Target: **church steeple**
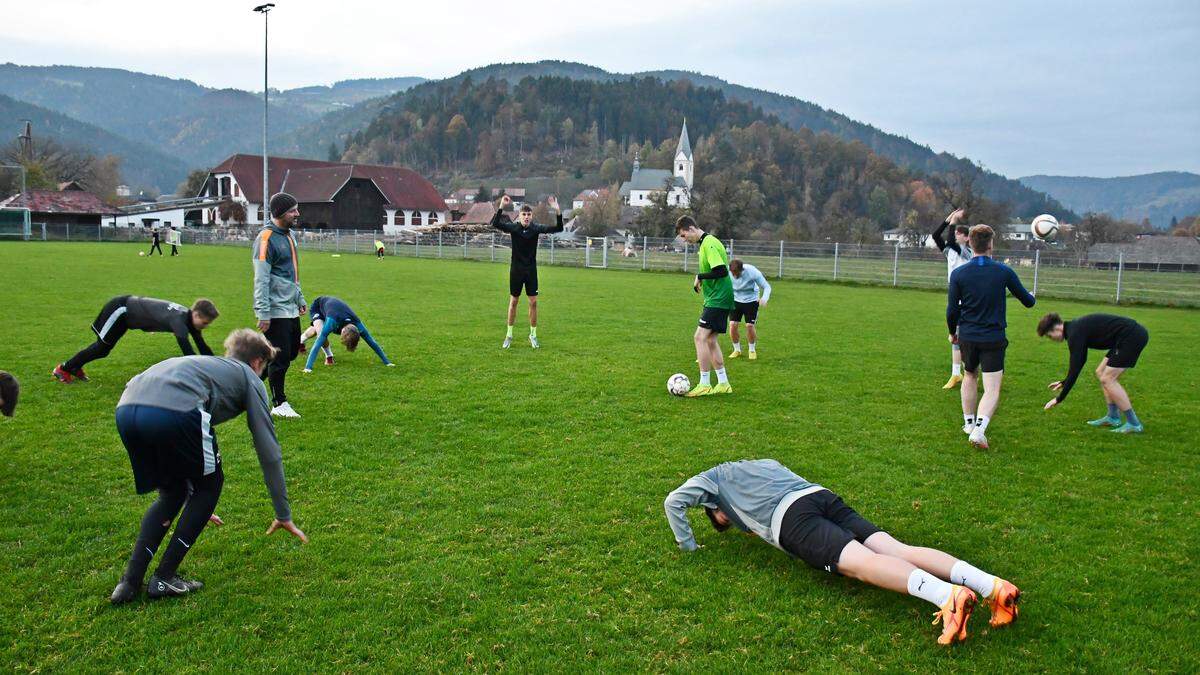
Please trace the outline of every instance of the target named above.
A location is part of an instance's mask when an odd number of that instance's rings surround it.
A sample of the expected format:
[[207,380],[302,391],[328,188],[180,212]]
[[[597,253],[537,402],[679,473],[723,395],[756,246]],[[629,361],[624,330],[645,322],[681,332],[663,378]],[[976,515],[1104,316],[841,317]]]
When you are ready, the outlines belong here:
[[683,179],[689,190],[693,187],[694,165],[693,154],[687,130],[686,121],[686,117],[683,122],[681,133],[674,161],[674,175]]
[[692,160],[693,155],[687,130],[686,121],[686,117],[683,122],[683,123],[676,156],[678,158]]
[[637,173],[640,169],[640,151],[635,151],[635,156],[633,164],[633,173]]

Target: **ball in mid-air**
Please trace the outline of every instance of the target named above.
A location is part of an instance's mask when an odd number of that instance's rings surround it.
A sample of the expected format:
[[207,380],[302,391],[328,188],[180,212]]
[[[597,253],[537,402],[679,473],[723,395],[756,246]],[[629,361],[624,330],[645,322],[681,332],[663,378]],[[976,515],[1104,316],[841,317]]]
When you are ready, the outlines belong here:
[[1034,236],[1039,239],[1045,241],[1053,240],[1056,236],[1059,230],[1059,224],[1056,218],[1049,214],[1043,214],[1036,217],[1031,224],[1031,231]]
[[687,393],[690,389],[690,380],[684,373],[676,373],[668,378],[667,387],[670,394],[677,396],[681,396]]

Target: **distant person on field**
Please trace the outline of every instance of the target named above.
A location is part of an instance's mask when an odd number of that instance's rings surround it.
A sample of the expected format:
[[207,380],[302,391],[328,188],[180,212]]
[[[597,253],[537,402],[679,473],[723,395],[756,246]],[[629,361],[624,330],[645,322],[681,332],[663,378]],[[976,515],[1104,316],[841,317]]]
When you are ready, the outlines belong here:
[[[964,265],[972,258],[972,251],[969,244],[969,227],[964,224],[965,210],[960,208],[952,212],[932,234],[933,241],[946,258],[948,280],[955,270]],[[952,343],[952,374],[942,389],[953,389],[963,382],[962,354],[959,344]],[[948,227],[952,229],[952,239],[948,242],[942,237]]]
[[379,240],[375,240],[374,243],[376,251],[377,258],[382,259],[385,257],[386,248],[383,242]]
[[[212,351],[203,339],[201,332],[220,315],[210,300],[203,298],[196,300],[190,309],[173,302],[152,298],[128,295],[112,298],[102,309],[91,326],[97,338],[94,342],[54,369],[53,374],[60,382],[70,383],[76,380],[89,381],[82,367],[91,362],[106,357],[129,329],[151,332],[170,332],[175,336],[183,355],[212,355]],[[195,341],[196,349],[192,349],[189,338]]]
[[317,338],[307,359],[303,372],[310,374],[319,349],[325,352],[325,365],[330,366],[335,365],[332,351],[328,345],[328,339],[331,334],[339,334],[343,345],[350,353],[355,351],[361,338],[367,342],[386,366],[394,366],[355,312],[342,299],[332,296],[317,296],[310,308],[311,325],[301,336],[302,350],[305,341],[315,335]]
[[249,329],[238,329],[225,340],[225,357],[207,356],[176,357],[157,364],[129,381],[116,408],[116,426],[129,458],[138,495],[158,490],[158,497],[143,516],[140,531],[123,574],[110,599],[114,605],[132,601],[139,594],[146,571],[172,522],[179,516],[174,533],[146,590],[150,599],[185,595],[203,587],[202,583],[182,578],[177,569],[213,515],[224,481],[221,455],[213,428],[245,412],[260,466],[276,515],[266,534],[282,528],[307,543],[307,536],[293,524],[280,450],[260,374],[274,356],[274,349],[263,336]]
[[[530,332],[529,339],[532,348],[539,348],[537,336],[537,297],[539,292],[536,257],[540,235],[562,232],[564,227],[561,211],[556,213],[557,221],[555,226],[532,223],[532,208],[526,204],[521,207],[517,220],[513,222],[503,210],[512,204],[510,195],[502,195],[490,225],[511,236],[511,253],[509,281],[510,298],[508,303],[506,336],[501,347],[507,350],[511,345],[517,307],[523,289],[528,299]],[[552,201],[551,206],[557,208],[557,201]]]
[[[693,279],[693,291],[703,295],[703,305],[698,325],[693,336],[697,359],[700,371],[700,382],[685,396],[694,397],[716,394],[732,394],[732,389],[727,376],[717,336],[726,332],[730,312],[734,309],[734,293],[729,271],[729,256],[724,246],[719,240],[700,229],[692,217],[685,215],[678,219],[675,226],[676,234],[690,243],[698,244],[698,262],[699,272]],[[711,374],[715,371],[718,381],[716,385],[711,384]]]
[[178,249],[179,235],[179,231],[174,228],[174,226],[168,226],[168,240],[172,247],[172,251],[171,256],[173,257],[179,254]]
[[967,622],[980,596],[991,609],[991,626],[996,629],[1017,619],[1020,591],[1016,586],[937,549],[912,546],[899,541],[857,513],[834,492],[800,477],[772,458],[724,463],[694,476],[670,493],[664,502],[665,513],[679,549],[690,552],[699,549],[686,514],[689,508],[702,506],[713,527],[720,533],[732,526],[755,535],[817,569],[854,578],[874,586],[924,599],[938,608],[934,623],[944,623],[938,644],[950,644],[967,638]]
[[[1062,380],[1051,383],[1048,388],[1059,391],[1058,395],[1045,404],[1044,409],[1048,410],[1064,400],[1072,388],[1087,361],[1089,348],[1108,350],[1095,372],[1107,405],[1107,415],[1086,423],[1095,427],[1114,427],[1113,433],[1141,433],[1144,429],[1132,406],[1131,399],[1118,380],[1126,370],[1135,367],[1141,353],[1148,343],[1149,335],[1147,329],[1134,320],[1126,317],[1099,313],[1086,315],[1066,322],[1056,313],[1049,313],[1042,318],[1037,327],[1037,334],[1058,342],[1067,341],[1070,357],[1068,375]],[[1126,418],[1121,423],[1121,412]]]
[[153,228],[152,231],[152,245],[147,255],[153,255],[153,252],[157,249],[161,258],[163,254],[161,246],[161,241],[160,234],[157,228]]
[[742,345],[738,329],[740,322],[745,321],[748,335],[748,360],[756,360],[757,331],[756,326],[759,310],[767,305],[772,289],[769,283],[759,269],[738,259],[732,259],[728,267],[732,278],[735,306],[730,316],[730,336],[734,349],[728,357],[732,359],[741,357]]
[[266,371],[273,397],[272,415],[293,418],[301,417],[288,402],[285,390],[287,370],[299,353],[301,332],[299,316],[306,313],[307,308],[298,277],[298,256],[296,242],[290,231],[300,215],[297,201],[292,195],[280,192],[270,198],[269,207],[272,222],[261,230],[254,240],[252,248],[253,284],[253,305],[259,328],[277,351]]
[[4,371],[0,371],[0,414],[9,417],[13,417],[18,400],[20,388],[19,382],[14,376],[9,373]]
[[[969,233],[970,245],[974,255],[968,263],[955,270],[950,276],[947,307],[947,321],[950,343],[960,345],[964,369],[961,397],[965,433],[969,434],[969,441],[977,447],[986,449],[989,445],[985,433],[998,405],[1003,375],[1005,353],[1008,343],[1006,336],[1006,299],[1009,291],[1026,307],[1033,307],[1036,299],[1023,286],[1014,270],[992,258],[994,231],[989,226],[980,224],[972,227]],[[982,399],[978,397],[978,373],[981,369],[984,392]]]

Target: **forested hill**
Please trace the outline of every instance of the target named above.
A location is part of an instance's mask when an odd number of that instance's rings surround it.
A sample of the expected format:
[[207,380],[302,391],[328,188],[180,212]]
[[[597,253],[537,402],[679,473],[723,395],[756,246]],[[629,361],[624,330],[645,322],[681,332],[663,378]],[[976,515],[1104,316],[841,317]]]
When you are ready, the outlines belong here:
[[1161,229],[1170,227],[1173,221],[1200,214],[1200,175],[1184,172],[1160,172],[1126,177],[1102,178],[1040,175],[1020,178],[1022,183],[1036,190],[1046,192],[1078,212],[1102,212],[1134,222],[1148,219],[1153,226]]

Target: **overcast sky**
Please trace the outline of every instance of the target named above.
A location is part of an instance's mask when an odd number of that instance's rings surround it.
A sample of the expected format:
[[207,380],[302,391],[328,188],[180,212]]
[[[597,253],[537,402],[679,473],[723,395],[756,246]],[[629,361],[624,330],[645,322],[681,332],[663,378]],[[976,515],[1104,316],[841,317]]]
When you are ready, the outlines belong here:
[[[489,63],[557,59],[578,61],[620,73],[671,68],[699,71],[741,84],[797,96],[939,150],[964,155],[1011,177],[1037,173],[1114,176],[1165,170],[1200,170],[1200,1],[991,1],[840,0],[647,2],[643,0],[573,3],[542,0],[499,2],[382,2],[359,0],[279,0],[271,18],[271,87],[288,88],[354,78],[416,75],[435,79]],[[257,3],[220,0],[201,2],[55,0],[8,7],[0,27],[0,60],[33,65],[60,64],[115,67],[193,80],[207,86],[261,90],[262,19],[250,9]]]

